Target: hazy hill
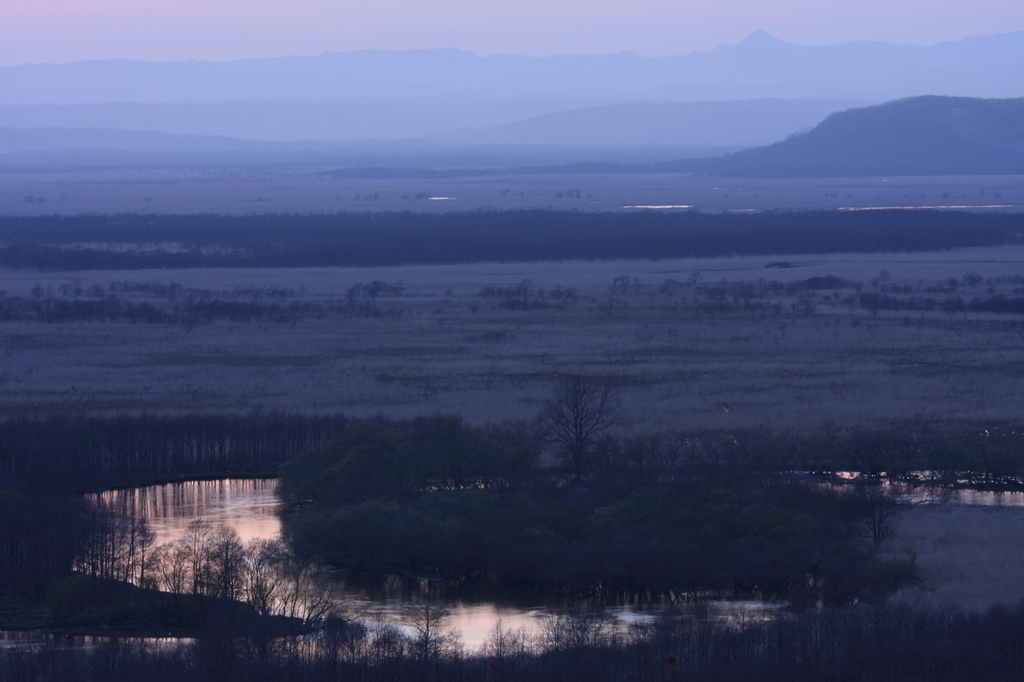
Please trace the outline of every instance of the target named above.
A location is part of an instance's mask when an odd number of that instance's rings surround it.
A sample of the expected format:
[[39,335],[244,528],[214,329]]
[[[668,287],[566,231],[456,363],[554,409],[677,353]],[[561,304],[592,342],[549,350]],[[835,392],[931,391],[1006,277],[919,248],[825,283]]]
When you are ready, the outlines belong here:
[[588,107],[553,113],[495,126],[458,130],[430,136],[433,140],[468,143],[505,144],[551,144],[639,146],[654,145],[723,145],[746,146],[769,144],[801,130],[814,126],[830,113],[866,104],[862,101],[836,100],[795,100],[761,99],[736,101],[633,103]]
[[375,103],[251,101],[157,103],[128,101],[86,104],[0,104],[0,127],[25,128],[101,128],[282,141],[305,140],[408,139],[463,126],[487,126],[524,119],[548,113],[602,103],[590,100],[467,102],[414,102],[405,99]]
[[[773,144],[718,156],[728,149],[726,134],[749,135],[759,113],[781,112],[772,125],[785,121],[796,128],[794,114],[813,114],[800,103],[775,101],[649,105],[639,104],[578,111],[506,127],[518,136],[485,138],[477,143],[412,140],[346,142],[315,140],[280,142],[114,129],[0,128],[0,169],[183,163],[286,163],[336,167],[335,175],[347,177],[450,177],[517,174],[691,172],[744,176],[832,176],[1024,174],[1024,99],[984,99],[924,96],[832,113],[814,128]],[[643,129],[630,137],[631,126]],[[506,144],[485,142],[494,138]],[[703,139],[704,147],[691,143]],[[569,130],[575,120],[578,130]]]
[[282,145],[273,143],[238,139],[221,136],[181,135],[149,130],[144,131],[98,128],[66,128],[58,127],[24,128],[0,127],[0,155],[21,152],[92,149],[126,150],[160,152],[227,151],[277,148]]
[[790,45],[759,31],[741,43],[682,56],[646,58],[630,53],[610,55],[571,55],[540,58],[508,55],[481,56],[452,49],[412,51],[369,50],[304,57],[252,59],[224,62],[150,62],[114,60],[0,67],[0,104],[59,103],[277,101],[310,102],[455,101],[473,102],[534,99],[689,100],[778,98],[883,100],[921,94],[942,94],[993,97],[1024,96],[1024,31],[969,39],[926,47],[865,42],[816,47]]
[[951,97],[923,96],[835,113],[809,131],[769,146],[741,151],[719,159],[663,165],[662,170],[693,170],[743,176],[834,176],[1024,174],[1024,99],[982,99]]
[[[254,145],[240,140],[366,140],[422,138],[440,144],[478,145],[695,146],[741,147],[768,144],[820,122],[828,114],[871,102],[855,100],[808,100],[756,99],[748,100],[692,102],[639,102],[586,106],[540,116],[553,102],[522,102],[463,104],[391,102],[372,104],[217,102],[202,104],[150,104],[126,102],[107,104],[0,104],[0,153],[38,148],[111,147],[145,150],[201,146],[205,149]],[[502,125],[462,127],[475,121]],[[159,137],[157,132],[176,133],[179,137]]]
[[243,139],[221,136],[173,134],[150,130],[51,127],[31,128],[0,127],[0,171],[89,168],[130,166],[276,164],[323,167],[361,168],[379,178],[382,169],[418,169],[424,177],[435,177],[439,169],[465,169],[478,176],[476,169],[505,169],[528,166],[545,168],[553,164],[652,164],[681,159],[714,157],[739,147],[726,145],[697,146],[663,145],[644,147],[557,145],[502,145],[439,143],[425,140],[365,140],[361,141],[301,140],[284,142]]

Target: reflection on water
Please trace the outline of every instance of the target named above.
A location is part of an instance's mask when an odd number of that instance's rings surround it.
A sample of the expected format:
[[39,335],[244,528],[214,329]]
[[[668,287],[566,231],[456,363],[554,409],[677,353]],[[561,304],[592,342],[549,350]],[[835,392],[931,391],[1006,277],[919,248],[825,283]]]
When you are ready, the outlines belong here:
[[952,491],[948,499],[949,504],[985,506],[1024,507],[1024,492],[1018,491],[995,492],[991,491],[969,490],[968,489]]
[[[0,631],[0,656],[3,651],[24,650],[30,650],[44,648],[51,650],[88,650],[97,648],[111,641],[116,638],[105,636],[74,635],[33,632],[18,632]],[[161,647],[176,646],[193,640],[186,638],[128,637],[117,638],[121,642],[130,641],[147,647]]]
[[0,652],[7,650],[28,650],[41,647],[64,650],[83,650],[95,648],[104,642],[105,638],[86,636],[60,635],[31,632],[0,632]]
[[[605,614],[607,627],[620,628],[650,619],[673,606],[666,599],[649,595],[636,595],[617,599],[560,595],[533,589],[508,587],[497,588],[483,581],[431,580],[401,575],[361,574],[348,571],[335,571],[334,575],[342,593],[342,601],[351,614],[360,620],[408,623],[414,618],[415,604],[427,599],[445,604],[451,610],[451,623],[460,632],[464,645],[473,651],[483,646],[498,623],[507,629],[523,629],[532,636],[542,632],[545,617],[568,610]],[[709,600],[705,604],[711,614],[715,616],[756,618],[784,605],[780,602],[727,600]]]
[[[967,487],[957,488],[950,487],[933,471],[913,471],[908,474],[916,483],[905,480],[882,480],[880,484],[883,488],[894,492],[902,502],[912,504],[944,504],[969,506],[1024,507],[1024,491],[1009,490],[1005,491],[982,490]],[[843,484],[865,480],[865,476],[858,472],[840,471],[834,473],[834,480]],[[970,480],[961,479],[955,482],[959,485],[970,485]],[[1020,481],[1015,482],[1020,485]]]
[[277,538],[282,529],[277,514],[278,502],[275,496],[276,479],[223,479],[208,481],[193,481],[103,492],[99,497],[108,504],[128,506],[147,519],[156,537],[156,545],[167,543],[182,537],[191,520],[201,517],[213,526],[231,526],[237,531],[243,542],[256,538]]

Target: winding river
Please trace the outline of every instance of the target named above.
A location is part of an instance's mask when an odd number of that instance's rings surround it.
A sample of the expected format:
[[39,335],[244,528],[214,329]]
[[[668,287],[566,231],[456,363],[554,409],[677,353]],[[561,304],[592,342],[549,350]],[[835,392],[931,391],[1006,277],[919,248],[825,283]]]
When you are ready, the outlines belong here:
[[[567,602],[537,591],[497,589],[484,585],[451,585],[443,582],[396,575],[356,575],[339,571],[336,576],[345,606],[363,620],[383,620],[400,624],[408,621],[409,610],[417,598],[427,594],[444,602],[451,612],[450,626],[460,632],[463,643],[469,649],[480,648],[499,621],[505,628],[523,628],[532,633],[538,632],[546,615],[570,605],[604,612],[615,624],[622,625],[652,616],[665,605],[655,604],[615,604]],[[275,538],[280,536],[281,526],[277,513],[278,502],[274,494],[276,479],[225,479],[208,481],[192,481],[105,492],[100,497],[108,503],[132,505],[148,521],[156,536],[156,545],[180,539],[191,521],[200,517],[213,525],[226,525],[234,528],[243,541],[255,538]],[[776,608],[776,604],[757,601],[718,601],[711,606],[724,615]]]

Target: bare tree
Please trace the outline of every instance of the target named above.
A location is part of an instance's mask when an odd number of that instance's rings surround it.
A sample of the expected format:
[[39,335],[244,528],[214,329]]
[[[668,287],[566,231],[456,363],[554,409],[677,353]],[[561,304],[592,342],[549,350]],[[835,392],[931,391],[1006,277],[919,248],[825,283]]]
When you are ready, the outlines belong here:
[[541,624],[541,640],[549,650],[581,652],[596,645],[603,640],[608,632],[611,620],[609,614],[584,611],[574,611],[550,615]]
[[897,491],[888,482],[880,481],[861,485],[859,491],[862,514],[864,535],[873,542],[876,549],[887,539],[895,534],[898,525],[901,499]]
[[147,570],[148,575],[153,585],[146,585],[174,593],[184,593],[191,589],[191,571],[193,554],[186,540],[182,539],[177,541],[159,546],[152,552]]
[[545,404],[542,410],[545,436],[548,443],[557,447],[561,456],[572,466],[575,475],[579,476],[599,435],[618,424],[620,419],[618,395],[608,383],[600,384],[592,378],[577,374],[569,374],[560,378],[555,385],[552,397]]
[[289,557],[287,548],[281,540],[254,539],[246,545],[246,560],[243,576],[248,603],[261,615],[267,616],[274,613],[281,593],[284,588],[285,578],[282,566]]
[[495,678],[500,670],[507,667],[512,669],[529,656],[531,642],[529,633],[524,626],[515,629],[505,628],[500,618],[490,633],[482,649],[483,655],[492,661],[492,674]]
[[238,599],[242,594],[245,575],[246,552],[236,531],[231,526],[223,526],[215,530],[210,537],[206,551],[208,555],[210,583],[208,589],[209,594],[228,599]]
[[412,649],[424,672],[433,669],[436,679],[441,680],[440,665],[443,661],[460,657],[462,650],[458,632],[448,627],[452,611],[442,604],[426,598],[414,605],[411,614],[411,625],[416,633],[412,643]]
[[337,586],[324,571],[314,564],[291,557],[279,565],[280,576],[284,577],[277,598],[279,614],[294,618],[299,618],[308,624],[321,623],[326,619],[337,615]]
[[190,522],[187,528],[184,541],[190,552],[190,573],[192,594],[205,594],[210,582],[210,564],[207,546],[212,530],[211,526],[201,517],[197,517]]

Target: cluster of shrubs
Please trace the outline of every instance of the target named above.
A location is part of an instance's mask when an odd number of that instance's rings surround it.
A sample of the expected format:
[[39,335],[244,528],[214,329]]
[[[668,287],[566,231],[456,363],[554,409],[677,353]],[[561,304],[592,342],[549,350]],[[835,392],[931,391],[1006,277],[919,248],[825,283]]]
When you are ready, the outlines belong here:
[[539,465],[540,442],[508,427],[486,430],[469,427],[452,418],[437,417],[404,423],[364,422],[348,426],[324,449],[295,457],[282,467],[279,492],[293,511],[285,516],[286,531],[299,555],[358,570],[431,572],[446,575],[601,594],[640,592],[698,596],[708,591],[782,596],[835,605],[892,590],[913,574],[910,567],[898,562],[879,562],[860,531],[871,511],[858,494],[779,480],[774,474],[760,475],[729,465],[708,467],[679,456],[673,466],[626,445],[613,462],[594,456],[582,473]]
[[491,298],[500,299],[498,307],[505,310],[536,310],[555,307],[564,309],[566,305],[574,302],[578,299],[577,290],[573,287],[564,287],[558,285],[547,291],[543,288],[535,287],[532,280],[526,279],[516,285],[506,286],[483,286],[476,295],[482,298]]

